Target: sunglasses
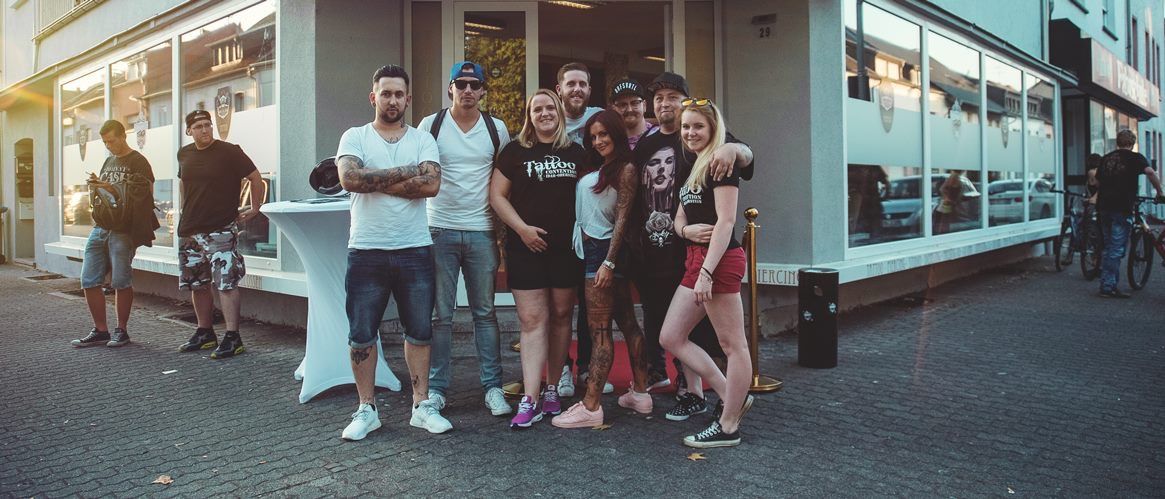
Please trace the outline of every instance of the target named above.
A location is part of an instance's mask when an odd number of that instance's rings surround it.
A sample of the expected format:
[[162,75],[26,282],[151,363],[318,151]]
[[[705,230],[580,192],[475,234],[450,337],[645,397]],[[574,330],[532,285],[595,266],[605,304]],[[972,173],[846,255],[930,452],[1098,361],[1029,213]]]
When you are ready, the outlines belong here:
[[681,106],[685,108],[692,107],[701,107],[710,105],[713,102],[707,98],[689,98],[682,99]]
[[484,83],[480,81],[476,80],[455,80],[452,82],[458,90],[464,90],[468,87],[475,91],[480,90],[484,87]]

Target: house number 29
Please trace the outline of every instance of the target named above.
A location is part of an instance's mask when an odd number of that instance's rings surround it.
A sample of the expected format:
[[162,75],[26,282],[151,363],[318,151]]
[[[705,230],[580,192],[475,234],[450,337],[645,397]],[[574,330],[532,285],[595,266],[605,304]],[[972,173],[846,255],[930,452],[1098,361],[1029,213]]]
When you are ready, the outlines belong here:
[[771,27],[762,27],[758,28],[758,38],[767,38],[771,37]]

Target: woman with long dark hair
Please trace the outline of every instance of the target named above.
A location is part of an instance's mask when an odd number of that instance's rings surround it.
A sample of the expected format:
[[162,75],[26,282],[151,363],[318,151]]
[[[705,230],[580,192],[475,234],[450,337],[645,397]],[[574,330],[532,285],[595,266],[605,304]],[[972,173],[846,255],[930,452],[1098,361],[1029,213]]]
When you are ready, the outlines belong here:
[[573,234],[573,244],[576,255],[584,260],[587,319],[592,341],[592,348],[586,395],[583,399],[552,420],[554,426],[566,428],[594,427],[602,424],[604,416],[601,404],[601,395],[613,362],[613,338],[611,323],[613,317],[625,338],[633,372],[634,380],[628,392],[619,398],[619,405],[644,414],[650,413],[653,407],[650,395],[646,393],[647,366],[644,351],[644,337],[635,318],[629,283],[621,269],[627,218],[637,187],[637,174],[622,118],[616,111],[607,110],[590,117],[584,128],[584,143],[588,156],[588,171],[580,178],[576,188],[575,203],[576,222]]

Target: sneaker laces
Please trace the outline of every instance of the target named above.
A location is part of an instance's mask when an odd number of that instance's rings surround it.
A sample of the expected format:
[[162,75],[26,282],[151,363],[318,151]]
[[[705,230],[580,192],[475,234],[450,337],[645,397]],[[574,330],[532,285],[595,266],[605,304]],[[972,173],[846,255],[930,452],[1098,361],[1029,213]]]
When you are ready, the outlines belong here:
[[371,418],[374,413],[370,408],[366,410],[362,408],[360,408],[351,415],[353,421],[367,422]]
[[696,440],[702,440],[710,438],[716,435],[721,432],[720,424],[718,421],[711,424],[708,428],[700,432],[696,436]]
[[559,393],[555,390],[546,390],[542,396],[545,402],[559,402]]
[[518,404],[518,413],[527,412],[533,412],[535,405],[533,401],[527,401],[527,398],[524,397]]

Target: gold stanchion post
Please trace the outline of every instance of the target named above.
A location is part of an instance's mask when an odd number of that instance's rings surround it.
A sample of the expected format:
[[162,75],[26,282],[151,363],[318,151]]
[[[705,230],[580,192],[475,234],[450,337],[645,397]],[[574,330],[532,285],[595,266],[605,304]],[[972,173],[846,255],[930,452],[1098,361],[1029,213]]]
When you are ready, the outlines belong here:
[[749,302],[750,329],[749,334],[749,346],[753,375],[749,391],[753,393],[765,393],[779,391],[783,386],[783,382],[779,379],[759,374],[759,329],[757,269],[756,240],[756,230],[759,226],[754,222],[760,213],[756,208],[750,207],[743,212],[747,222],[745,230],[746,248],[748,260]]

